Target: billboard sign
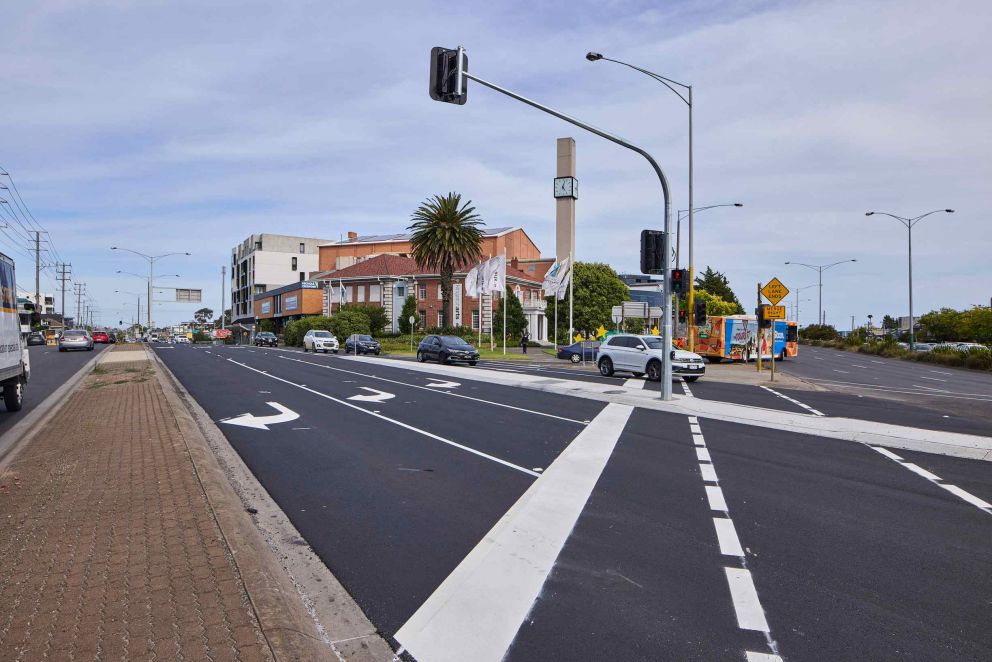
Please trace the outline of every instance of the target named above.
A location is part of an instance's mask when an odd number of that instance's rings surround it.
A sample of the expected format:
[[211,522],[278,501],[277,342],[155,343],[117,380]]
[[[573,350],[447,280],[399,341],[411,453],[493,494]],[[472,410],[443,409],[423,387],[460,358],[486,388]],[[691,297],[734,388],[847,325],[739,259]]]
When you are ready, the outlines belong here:
[[319,284],[315,281],[300,281],[300,289],[319,289]]
[[176,288],[176,302],[183,303],[202,303],[202,289],[192,289]]

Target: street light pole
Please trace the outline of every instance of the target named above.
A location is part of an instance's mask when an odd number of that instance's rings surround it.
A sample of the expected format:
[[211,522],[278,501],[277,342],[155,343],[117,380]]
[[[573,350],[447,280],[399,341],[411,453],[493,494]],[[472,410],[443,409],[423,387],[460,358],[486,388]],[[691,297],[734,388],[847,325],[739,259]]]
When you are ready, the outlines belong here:
[[885,212],[879,212],[869,211],[864,215],[869,216],[876,214],[888,216],[899,221],[907,228],[908,234],[908,278],[909,300],[909,320],[910,348],[911,352],[915,346],[915,330],[913,304],[912,269],[912,229],[914,225],[924,218],[932,214],[941,212],[948,213],[954,213],[954,209],[937,209],[913,218],[907,218]]
[[153,297],[152,286],[154,275],[154,263],[158,260],[169,256],[180,255],[190,256],[191,252],[176,252],[155,256],[151,256],[131,249],[114,246],[110,250],[123,250],[137,255],[147,260],[149,264],[147,314],[148,329],[151,330],[152,322]]
[[818,277],[819,299],[818,303],[819,311],[819,324],[824,324],[824,319],[822,301],[822,275],[823,271],[840,264],[851,262],[857,262],[857,259],[847,259],[825,265],[813,265],[802,263],[786,261],[785,264],[788,265],[793,264],[809,268],[818,272]]

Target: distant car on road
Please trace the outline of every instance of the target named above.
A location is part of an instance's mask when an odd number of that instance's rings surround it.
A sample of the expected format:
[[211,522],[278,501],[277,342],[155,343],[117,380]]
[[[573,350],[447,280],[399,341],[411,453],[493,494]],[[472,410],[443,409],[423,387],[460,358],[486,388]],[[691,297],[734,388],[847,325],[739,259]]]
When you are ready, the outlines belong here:
[[312,350],[315,352],[321,351],[326,354],[329,350],[337,355],[339,348],[339,343],[335,336],[328,331],[311,329],[304,335],[304,352]]
[[[381,347],[380,343],[376,341],[369,335],[353,335],[346,340],[345,345],[345,349],[346,353],[368,354],[369,353],[379,355],[381,351]],[[357,351],[356,348],[356,340],[357,342]]]
[[666,347],[661,337],[650,335],[638,335],[623,334],[610,337],[600,346],[597,365],[602,376],[612,376],[616,370],[630,372],[637,378],[646,374],[650,381],[661,381],[662,362],[666,352],[672,355],[672,374],[683,376],[686,381],[694,382],[706,373],[702,357],[692,352],[676,349],[670,345]]
[[174,341],[178,344],[191,344],[190,338],[184,335],[180,335],[175,337]]
[[976,343],[964,342],[955,343],[955,345],[958,350],[966,352],[971,351],[989,351],[989,348],[984,345]]
[[110,340],[109,335],[105,332],[97,331],[92,333],[92,339],[94,343],[109,344]]
[[476,348],[460,337],[454,336],[447,336],[429,335],[422,340],[417,351],[417,361],[424,362],[431,359],[443,364],[455,362],[466,362],[473,366],[477,365],[480,355]]
[[273,332],[260,332],[256,334],[254,341],[254,345],[259,347],[264,346],[273,347],[277,347],[278,343],[278,338]]
[[70,329],[63,332],[59,338],[59,342],[58,346],[60,352],[74,350],[83,350],[92,351],[94,347],[93,339],[85,329]]
[[585,342],[578,342],[571,345],[563,346],[558,349],[557,356],[558,359],[568,360],[572,363],[580,363],[583,359],[583,353],[586,361],[594,362],[599,348],[601,344],[599,341],[587,341]]
[[45,336],[43,333],[36,331],[29,334],[26,339],[26,344],[30,346],[35,345],[46,345],[47,343]]

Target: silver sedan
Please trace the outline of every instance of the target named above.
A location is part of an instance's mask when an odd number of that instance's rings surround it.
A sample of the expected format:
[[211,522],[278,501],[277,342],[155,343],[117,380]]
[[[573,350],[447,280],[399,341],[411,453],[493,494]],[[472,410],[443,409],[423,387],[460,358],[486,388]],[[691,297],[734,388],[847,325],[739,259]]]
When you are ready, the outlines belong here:
[[92,336],[85,329],[71,329],[63,332],[59,338],[58,345],[60,352],[72,350],[83,350],[92,351],[94,347]]

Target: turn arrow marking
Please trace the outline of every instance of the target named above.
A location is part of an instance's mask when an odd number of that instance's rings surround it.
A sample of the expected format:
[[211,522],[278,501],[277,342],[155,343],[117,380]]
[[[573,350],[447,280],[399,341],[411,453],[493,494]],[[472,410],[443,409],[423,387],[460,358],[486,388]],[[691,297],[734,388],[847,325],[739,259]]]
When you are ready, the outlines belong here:
[[346,398],[349,400],[375,402],[382,402],[394,398],[394,394],[389,393],[368,387],[359,387],[362,389],[370,392],[374,395],[357,395]]
[[434,378],[429,378],[434,383],[428,383],[427,386],[437,388],[453,388],[461,385],[460,383],[449,381],[442,380],[438,380]]
[[293,421],[299,418],[299,414],[291,410],[277,402],[266,402],[281,413],[275,415],[258,417],[250,413],[246,413],[239,416],[220,421],[223,423],[253,428],[257,429],[268,430],[268,425]]

